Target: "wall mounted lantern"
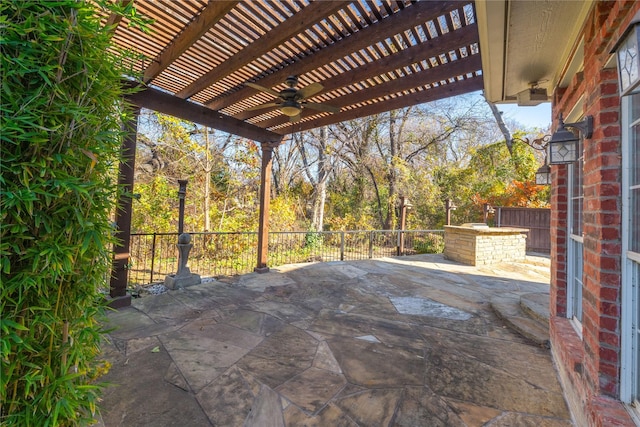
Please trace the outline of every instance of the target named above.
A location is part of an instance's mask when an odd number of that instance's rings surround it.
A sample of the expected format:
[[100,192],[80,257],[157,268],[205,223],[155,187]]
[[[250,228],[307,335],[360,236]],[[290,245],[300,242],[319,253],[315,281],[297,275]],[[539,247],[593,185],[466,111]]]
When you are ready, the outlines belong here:
[[616,44],[611,52],[616,54],[618,71],[618,76],[620,92],[621,96],[627,95],[637,89],[640,84],[640,57],[639,53],[640,47],[640,11],[634,17],[629,26],[622,35],[620,39]]
[[540,137],[532,140],[528,138],[512,138],[512,142],[518,141],[526,144],[535,150],[540,151],[544,153],[544,165],[537,170],[535,176],[535,185],[551,185],[551,171],[548,162],[548,146],[550,138],[550,135],[544,135]]
[[549,164],[564,164],[576,162],[579,157],[578,153],[579,149],[580,136],[566,128],[573,128],[578,130],[582,133],[583,137],[587,139],[591,138],[593,131],[593,116],[586,116],[581,122],[571,123],[564,123],[561,113],[559,119],[559,127],[552,136],[548,144]]
[[536,185],[550,185],[551,183],[551,172],[550,167],[545,161],[545,164],[539,168],[536,172],[535,177],[535,181]]

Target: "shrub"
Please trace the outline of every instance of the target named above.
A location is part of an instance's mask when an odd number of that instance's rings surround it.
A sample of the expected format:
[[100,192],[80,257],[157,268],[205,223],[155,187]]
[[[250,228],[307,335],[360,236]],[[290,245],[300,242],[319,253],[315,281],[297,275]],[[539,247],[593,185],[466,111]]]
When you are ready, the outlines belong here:
[[108,367],[96,361],[102,332],[97,320],[103,304],[98,289],[109,275],[112,238],[110,220],[117,189],[114,179],[120,145],[122,112],[121,70],[110,47],[109,31],[101,26],[96,6],[110,2],[5,0],[0,3],[3,30],[1,60],[2,65],[0,195],[0,305],[1,309],[0,358],[0,424],[8,426],[67,426],[90,422],[95,411],[99,389],[91,382]]
[[442,253],[444,250],[444,239],[443,235],[430,233],[421,238],[416,238],[414,245],[414,249],[417,254],[429,254]]

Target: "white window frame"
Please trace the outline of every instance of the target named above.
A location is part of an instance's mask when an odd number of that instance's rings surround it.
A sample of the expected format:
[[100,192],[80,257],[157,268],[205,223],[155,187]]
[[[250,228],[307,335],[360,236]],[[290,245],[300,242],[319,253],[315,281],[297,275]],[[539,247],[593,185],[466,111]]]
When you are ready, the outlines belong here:
[[[568,170],[568,196],[567,200],[568,204],[567,227],[567,282],[567,317],[581,340],[583,327],[581,319],[576,316],[575,304],[582,304],[582,295],[578,296],[575,287],[575,278],[579,275],[581,284],[583,284],[584,258],[584,253],[583,236],[574,234],[572,232],[574,216],[573,202],[574,194],[573,195],[574,180],[576,176],[576,169],[579,165],[583,165],[583,162],[578,161],[569,165]],[[583,251],[583,266],[582,270],[578,272],[575,267],[576,249]],[[582,141],[580,142],[580,151],[584,152]],[[579,158],[584,158],[582,153]],[[584,203],[584,193],[582,199]],[[584,212],[584,206],[581,212]]]
[[629,251],[629,240],[631,224],[631,189],[630,185],[631,179],[631,127],[640,123],[640,118],[632,122],[631,112],[632,106],[632,96],[624,96],[621,100],[621,112],[622,174],[622,242],[621,249],[622,253],[621,324],[621,350],[620,399],[628,405],[629,411],[635,419],[636,423],[640,423],[640,371],[639,355],[640,341],[636,330],[640,322],[639,306],[640,298],[640,278],[636,276],[634,284],[634,268],[636,275],[640,275],[640,253]]

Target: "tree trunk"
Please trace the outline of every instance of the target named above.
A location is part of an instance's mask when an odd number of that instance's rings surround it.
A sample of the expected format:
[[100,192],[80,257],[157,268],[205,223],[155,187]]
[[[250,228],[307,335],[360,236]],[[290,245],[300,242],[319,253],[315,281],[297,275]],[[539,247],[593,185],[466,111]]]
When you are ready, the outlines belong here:
[[209,128],[205,126],[204,130],[205,140],[205,170],[204,207],[204,216],[205,230],[206,232],[210,231],[211,224],[210,211],[210,192],[211,177],[212,165],[210,148],[209,133]]
[[317,179],[313,199],[313,207],[312,228],[316,231],[322,231],[323,229],[325,203],[326,201],[326,191],[328,174],[326,153],[327,137],[326,127],[320,128],[320,136],[318,153],[317,174]]
[[397,187],[397,183],[398,175],[396,169],[396,161],[398,153],[397,147],[398,141],[398,136],[396,133],[396,119],[397,111],[393,110],[389,112],[389,137],[390,155],[389,168],[387,176],[388,182],[388,197],[386,217],[383,229],[390,230],[393,228],[393,224],[395,217],[395,210]]

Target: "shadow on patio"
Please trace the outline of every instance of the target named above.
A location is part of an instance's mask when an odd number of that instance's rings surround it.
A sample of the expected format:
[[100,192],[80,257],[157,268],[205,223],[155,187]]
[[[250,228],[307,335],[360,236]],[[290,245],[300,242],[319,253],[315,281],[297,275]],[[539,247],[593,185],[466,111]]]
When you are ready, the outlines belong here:
[[102,405],[103,425],[110,426],[433,426],[572,426],[549,351],[532,343],[506,328],[490,308],[492,299],[519,301],[523,294],[548,293],[548,267],[542,261],[477,268],[446,261],[441,255],[421,255],[408,257],[346,262],[288,265],[260,275],[254,273],[135,300],[132,307],[109,314],[112,343],[104,346],[104,355],[113,365],[105,380],[115,385],[106,388]]

